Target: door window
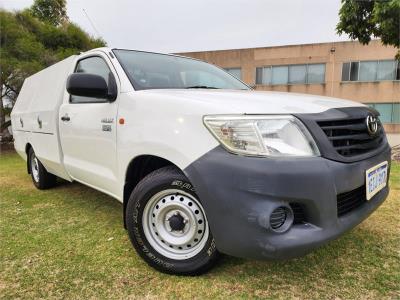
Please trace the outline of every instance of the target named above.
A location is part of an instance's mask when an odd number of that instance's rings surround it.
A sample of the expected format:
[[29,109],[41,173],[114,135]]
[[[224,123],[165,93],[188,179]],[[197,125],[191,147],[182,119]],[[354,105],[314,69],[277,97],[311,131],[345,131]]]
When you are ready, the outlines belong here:
[[[104,78],[107,83],[109,83],[109,79],[112,75],[111,71],[105,61],[101,58],[97,56],[86,58],[79,61],[75,69],[75,73],[88,73],[98,75]],[[99,98],[70,95],[70,103],[89,103],[108,102],[108,100]]]

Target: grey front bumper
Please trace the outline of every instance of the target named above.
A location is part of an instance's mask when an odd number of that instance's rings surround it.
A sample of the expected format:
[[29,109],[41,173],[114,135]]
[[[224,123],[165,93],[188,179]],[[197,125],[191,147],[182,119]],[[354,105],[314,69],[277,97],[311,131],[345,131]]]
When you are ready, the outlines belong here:
[[[320,157],[310,158],[278,158],[274,159],[239,156],[228,153],[221,147],[216,147],[185,169],[185,173],[194,186],[205,208],[210,227],[215,239],[217,248],[220,252],[239,257],[259,259],[284,259],[300,256],[350,230],[370,215],[387,197],[389,190],[388,186],[382,190],[369,201],[342,217],[337,217],[337,195],[346,192],[351,191],[365,184],[365,171],[370,168],[384,161],[390,162],[390,148],[388,147],[381,153],[373,157],[353,163],[342,163]],[[269,215],[277,207],[295,202],[306,208],[307,223],[293,225],[289,230],[283,233],[276,233],[269,226]]]

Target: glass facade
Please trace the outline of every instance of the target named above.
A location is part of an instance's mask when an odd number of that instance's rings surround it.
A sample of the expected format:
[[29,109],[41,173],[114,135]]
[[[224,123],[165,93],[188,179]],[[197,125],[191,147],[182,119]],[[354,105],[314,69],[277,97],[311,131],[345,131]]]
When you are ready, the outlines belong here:
[[350,81],[371,82],[389,80],[400,80],[400,67],[398,61],[394,60],[377,60],[375,61],[365,61],[347,62],[343,63],[342,68],[342,81]]
[[300,84],[314,84],[312,83],[320,84],[325,82],[325,64],[298,64],[294,65],[270,66],[256,68],[256,84],[271,85],[277,85]]

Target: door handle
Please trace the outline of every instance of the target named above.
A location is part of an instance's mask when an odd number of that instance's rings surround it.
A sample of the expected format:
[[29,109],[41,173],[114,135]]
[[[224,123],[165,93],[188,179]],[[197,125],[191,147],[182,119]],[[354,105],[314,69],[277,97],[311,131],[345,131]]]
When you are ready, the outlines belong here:
[[60,118],[62,119],[60,120],[65,121],[70,121],[70,116],[69,118],[68,114],[66,114]]
[[38,115],[37,120],[37,121],[39,129],[43,128],[42,127],[42,121]]

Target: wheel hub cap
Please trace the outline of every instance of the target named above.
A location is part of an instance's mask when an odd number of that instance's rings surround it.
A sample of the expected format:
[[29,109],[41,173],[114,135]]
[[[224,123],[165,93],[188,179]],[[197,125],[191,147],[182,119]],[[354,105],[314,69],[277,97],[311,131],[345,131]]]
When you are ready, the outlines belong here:
[[146,238],[155,250],[166,257],[174,259],[186,259],[194,256],[202,250],[208,238],[209,234],[208,224],[202,207],[199,201],[191,195],[180,190],[170,189],[158,193],[149,200],[144,209],[143,216],[143,227]]
[[185,226],[185,223],[187,223],[187,219],[185,219],[181,216],[179,212],[177,211],[172,217],[168,218],[169,225],[172,231],[180,231],[182,232]]
[[33,177],[36,182],[39,182],[39,166],[38,159],[33,154],[31,161],[31,170]]

